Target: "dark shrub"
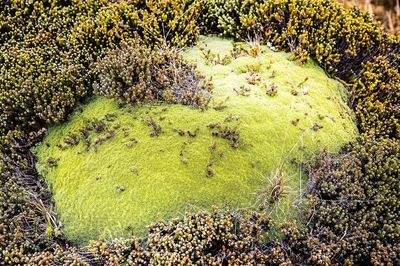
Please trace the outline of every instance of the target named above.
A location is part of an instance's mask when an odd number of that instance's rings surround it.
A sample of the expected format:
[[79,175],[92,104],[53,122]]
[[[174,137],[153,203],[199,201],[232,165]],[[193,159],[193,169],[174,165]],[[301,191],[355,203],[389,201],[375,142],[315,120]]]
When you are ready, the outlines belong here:
[[198,106],[205,108],[210,98],[211,85],[198,73],[195,67],[185,62],[179,52],[175,49],[164,46],[151,49],[143,45],[139,41],[134,40],[121,44],[121,47],[110,51],[96,64],[94,72],[98,77],[98,81],[94,82],[94,93],[96,94],[118,99],[125,103],[136,103],[146,100],[154,100]]
[[[309,169],[309,205],[305,214],[307,228],[306,232],[300,232],[288,227],[286,232],[288,237],[288,242],[294,250],[299,250],[303,260],[313,265],[368,265],[378,261],[382,263],[387,261],[394,265],[400,263],[400,255],[394,251],[399,249],[400,237],[399,229],[400,225],[400,178],[400,141],[392,139],[377,139],[366,137],[360,143],[348,148],[344,153],[338,156],[323,154],[315,159]],[[325,260],[325,264],[320,261]]]
[[137,239],[121,241],[115,241],[111,243],[98,242],[92,244],[92,250],[94,254],[102,259],[105,264],[113,262],[118,264],[139,265],[175,265],[179,264],[190,265],[194,264],[207,265],[243,265],[264,264],[268,263],[268,256],[260,249],[263,234],[270,228],[271,222],[266,216],[255,213],[243,213],[231,211],[223,211],[215,209],[212,213],[200,212],[196,214],[187,214],[184,218],[175,220],[168,223],[157,223],[150,226],[147,241]]
[[38,48],[19,48],[4,50],[3,48],[0,57],[0,132],[4,133],[10,129],[18,129],[27,131],[38,128],[45,124],[62,121],[69,109],[73,107],[76,101],[80,98],[88,94],[88,89],[86,80],[87,72],[84,66],[77,62],[71,54],[57,50],[55,46],[45,46]]

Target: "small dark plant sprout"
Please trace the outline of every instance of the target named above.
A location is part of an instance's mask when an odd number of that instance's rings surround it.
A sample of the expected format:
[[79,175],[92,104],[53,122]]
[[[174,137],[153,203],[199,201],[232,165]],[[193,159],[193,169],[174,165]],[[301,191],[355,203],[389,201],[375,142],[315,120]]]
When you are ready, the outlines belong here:
[[261,48],[260,39],[258,38],[254,38],[250,43],[250,47],[247,51],[248,54],[253,57],[258,57],[262,52]]
[[48,167],[55,167],[57,166],[60,159],[60,157],[55,158],[51,157],[47,159],[46,163]]
[[232,59],[230,55],[227,55],[221,58],[219,54],[217,54],[217,58],[215,60],[216,64],[225,65],[230,64],[232,61]]
[[238,88],[234,88],[234,90],[238,95],[247,97],[251,95],[250,94],[251,89],[243,85]]
[[318,131],[318,130],[323,128],[323,126],[317,123],[314,123],[312,127],[313,132],[314,131]]
[[118,185],[117,188],[116,187],[118,193],[121,193],[125,191],[125,187],[122,185]]
[[206,61],[207,63],[211,63],[212,60],[215,55],[214,55],[208,47],[209,46],[205,45],[203,46],[199,46],[199,50],[201,51],[203,57]]
[[146,123],[151,129],[152,130],[150,134],[151,137],[156,137],[160,135],[162,130],[162,129],[161,125],[156,122],[152,117],[151,117],[147,119]]
[[229,122],[238,121],[240,120],[240,116],[238,115],[233,115],[231,114],[227,116],[224,120],[224,122]]
[[208,128],[213,129],[217,128],[221,126],[221,123],[211,123],[207,125]]
[[292,120],[291,123],[295,126],[297,126],[300,120],[299,118],[296,118]]
[[115,130],[117,130],[121,128],[121,124],[120,123],[116,123],[115,126],[114,124],[112,128]]
[[186,131],[178,128],[175,128],[177,129],[173,129],[177,132],[179,132],[177,133],[181,136],[185,136],[186,135]]
[[138,143],[138,140],[135,138],[130,138],[127,144],[125,145],[129,148],[132,148],[134,145]]
[[117,117],[115,114],[111,113],[110,114],[106,114],[105,117],[104,117],[106,121],[110,122],[115,121],[115,120]]
[[196,137],[198,133],[200,130],[200,129],[198,126],[194,131],[190,131],[190,130],[187,131],[187,135],[192,138]]
[[249,76],[247,77],[246,78],[247,82],[252,85],[255,85],[259,83],[260,81],[261,83],[261,78],[258,72],[252,71],[251,71]]
[[285,184],[284,175],[281,169],[279,167],[269,180],[269,184],[263,189],[261,189],[258,193],[258,195],[262,202],[262,205],[266,207],[274,205],[276,203],[286,194],[285,189]]
[[100,137],[93,143],[96,145],[100,145],[107,141],[108,140],[109,140],[115,136],[115,131],[111,130],[110,130],[108,131],[107,131],[105,136]]
[[72,132],[68,132],[66,137],[64,139],[64,143],[68,146],[77,146],[75,145],[79,144],[80,138],[78,134]]
[[273,97],[277,95],[278,90],[278,86],[274,83],[272,83],[271,86],[268,86],[264,84],[264,88],[265,87],[267,88],[266,93],[269,96]]
[[134,233],[133,232],[133,225],[132,224],[128,224],[126,227],[126,231]]
[[212,162],[209,162],[207,166],[206,172],[206,176],[209,177],[211,177],[215,175],[214,171],[212,167],[213,166]]
[[215,175],[215,172],[213,168],[218,159],[224,157],[224,152],[222,151],[219,152],[218,149],[218,145],[215,141],[213,144],[209,146],[210,157],[206,167],[206,175],[207,177],[211,177]]
[[191,141],[187,141],[183,142],[183,143],[181,147],[180,154],[180,160],[183,164],[187,164],[188,162],[188,160],[186,156],[186,147],[192,143]]
[[92,144],[91,140],[88,138],[87,138],[83,140],[84,142],[85,150],[88,151],[89,151],[90,147]]
[[258,73],[260,72],[262,66],[261,62],[257,62],[256,64],[250,64],[246,65],[247,71]]
[[180,136],[188,136],[192,138],[196,137],[198,133],[200,130],[200,129],[198,126],[194,131],[188,130],[184,130],[177,128],[173,130],[177,131]]
[[139,169],[134,165],[132,165],[129,169],[129,171],[135,174],[135,175],[139,175]]
[[126,127],[122,128],[122,130],[124,137],[128,137],[129,135],[129,128],[124,128]]
[[56,144],[55,146],[61,150],[66,150],[67,148],[67,147],[61,144]]
[[87,140],[89,137],[89,131],[90,131],[88,127],[85,126],[83,127],[78,130],[80,134],[82,139],[85,140]]
[[238,126],[233,127],[219,123],[215,123],[217,124],[210,124],[207,126],[211,129],[217,130],[212,132],[212,136],[221,138],[229,140],[232,148],[238,148],[240,143],[240,131],[238,127]]
[[104,121],[98,119],[94,119],[91,123],[92,128],[94,129],[96,133],[100,133],[105,131],[106,127],[106,125]]
[[210,49],[209,50],[205,44],[205,47],[201,46],[199,48],[201,52],[203,57],[206,61],[207,64],[218,65],[216,64],[225,65],[231,63],[232,59],[232,58],[231,54],[221,57],[221,55],[219,54],[212,53]]
[[241,43],[237,42],[233,42],[233,47],[230,52],[231,57],[235,59],[243,55],[247,54],[246,50]]

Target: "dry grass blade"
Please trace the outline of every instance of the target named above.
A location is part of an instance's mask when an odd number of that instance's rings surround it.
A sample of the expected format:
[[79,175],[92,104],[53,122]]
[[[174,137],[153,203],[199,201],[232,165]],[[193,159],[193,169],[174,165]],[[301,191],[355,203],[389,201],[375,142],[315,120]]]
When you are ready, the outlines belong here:
[[286,195],[285,186],[284,174],[281,169],[282,168],[278,168],[275,173],[275,174],[270,177],[272,178],[269,178],[269,184],[263,189],[258,192],[258,197],[262,200],[262,204],[265,206],[271,206],[273,205]]

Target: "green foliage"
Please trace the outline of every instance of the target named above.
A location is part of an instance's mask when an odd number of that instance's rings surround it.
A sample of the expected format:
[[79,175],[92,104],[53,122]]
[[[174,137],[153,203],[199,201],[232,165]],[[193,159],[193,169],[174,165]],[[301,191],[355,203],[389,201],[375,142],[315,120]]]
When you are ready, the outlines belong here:
[[47,41],[51,40],[52,44],[59,44],[62,48],[66,43],[66,37],[68,36],[70,28],[74,23],[78,13],[85,10],[85,2],[77,0],[51,0],[29,1],[10,0],[0,2],[0,30],[2,34],[0,36],[0,44],[21,42],[27,45],[31,45],[39,41],[47,37]]
[[[53,247],[51,251],[42,251],[35,253],[28,257],[28,261],[27,261],[26,265],[32,266],[41,265],[57,265],[80,266],[99,265],[99,259],[94,258],[87,252],[84,253],[83,251],[76,247],[65,246],[57,244]],[[111,261],[108,263],[112,263]]]
[[[28,263],[30,253],[42,251],[52,245],[56,238],[45,236],[46,221],[46,217],[52,217],[53,213],[46,210],[50,205],[50,195],[43,180],[39,180],[36,173],[33,156],[29,151],[29,145],[27,145],[27,139],[33,140],[37,139],[37,135],[33,134],[26,136],[20,132],[14,131],[0,137],[0,228],[0,265],[24,265]],[[54,232],[59,229],[57,224],[53,224]]]
[[216,209],[212,213],[200,212],[193,214],[188,214],[182,219],[172,221],[168,223],[157,223],[149,226],[149,236],[145,239],[137,239],[121,241],[114,241],[110,243],[100,242],[93,242],[91,246],[92,252],[102,259],[102,263],[106,264],[112,262],[119,265],[174,265],[178,264],[191,265],[220,265],[225,264],[232,265],[266,264],[268,260],[261,247],[263,236],[271,227],[271,220],[262,214],[251,212],[245,213],[230,211],[223,211]]
[[132,1],[112,1],[109,3],[105,2],[97,7],[93,8],[94,3],[90,5],[87,14],[79,17],[71,33],[71,42],[75,45],[90,47],[95,51],[103,48],[110,47],[115,48],[122,40],[135,37],[136,33],[148,45],[152,46],[156,44],[170,44],[176,46],[183,46],[193,44],[197,39],[199,32],[196,22],[198,14],[202,13],[202,8],[201,1],[186,0],[182,1],[170,0],[165,1],[155,0],[151,1],[137,0]]
[[397,265],[400,261],[399,252],[400,204],[400,178],[400,141],[392,139],[376,139],[369,137],[364,137],[360,143],[351,146],[340,155],[336,157],[324,153],[315,159],[309,167],[310,174],[308,195],[309,199],[308,206],[305,216],[307,223],[307,232],[297,232],[292,228],[285,229],[290,244],[292,249],[302,250],[302,261],[306,262],[311,265],[353,265],[384,264]]
[[87,5],[85,13],[77,18],[70,30],[69,41],[71,45],[88,50],[89,53],[101,53],[103,49],[116,47],[123,39],[136,37],[137,33],[132,28],[136,24],[134,21],[137,16],[137,10],[134,4],[130,4],[126,1],[100,1],[100,3],[92,2],[94,3]]
[[391,62],[386,57],[377,57],[371,61],[363,64],[363,69],[359,77],[354,80],[354,84],[351,93],[356,114],[359,120],[359,126],[361,130],[371,135],[395,138],[400,139],[400,76],[399,69],[391,67]]
[[138,12],[137,27],[144,41],[149,44],[158,43],[168,43],[177,46],[185,46],[193,44],[196,42],[199,34],[199,28],[197,24],[197,19],[204,9],[204,0],[197,1],[195,0],[166,0],[162,1],[158,0],[153,0],[149,1],[145,0],[138,0]]
[[87,73],[84,66],[75,60],[71,54],[59,51],[53,46],[46,46],[39,48],[19,48],[2,50],[0,58],[0,132],[4,133],[9,129],[18,129],[23,130],[27,128],[38,128],[44,124],[61,121],[66,115],[69,109],[74,106],[77,100],[88,94],[88,84],[85,82]]
[[210,0],[206,2],[206,6],[205,11],[199,19],[199,22],[202,27],[202,30],[206,33],[218,33],[224,36],[231,37],[237,40],[242,40],[258,33],[260,29],[256,24],[260,18],[258,12],[261,3],[268,2],[269,1],[257,0]]

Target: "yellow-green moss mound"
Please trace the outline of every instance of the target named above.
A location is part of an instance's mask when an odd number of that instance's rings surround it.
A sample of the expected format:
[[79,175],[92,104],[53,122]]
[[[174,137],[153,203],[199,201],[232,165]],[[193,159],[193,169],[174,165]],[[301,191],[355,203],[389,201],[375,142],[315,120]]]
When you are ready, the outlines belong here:
[[71,240],[81,242],[90,238],[126,236],[133,232],[140,232],[149,223],[178,216],[187,210],[208,209],[213,205],[255,208],[260,204],[267,205],[273,216],[281,220],[295,217],[294,206],[305,183],[299,164],[324,147],[334,152],[345,143],[353,139],[357,133],[350,110],[346,106],[343,86],[325,75],[323,70],[311,62],[302,67],[289,60],[289,54],[274,52],[266,47],[255,45],[246,48],[251,54],[238,53],[232,58],[224,57],[231,53],[233,46],[229,40],[208,37],[201,39],[199,46],[185,51],[185,58],[196,63],[201,73],[212,80],[214,87],[213,98],[209,108],[205,111],[181,105],[147,104],[140,107],[119,107],[115,101],[100,97],[92,99],[88,104],[80,106],[65,124],[50,128],[42,144],[34,148],[38,158],[37,168],[50,184],[58,211],[64,224],[64,231]]

